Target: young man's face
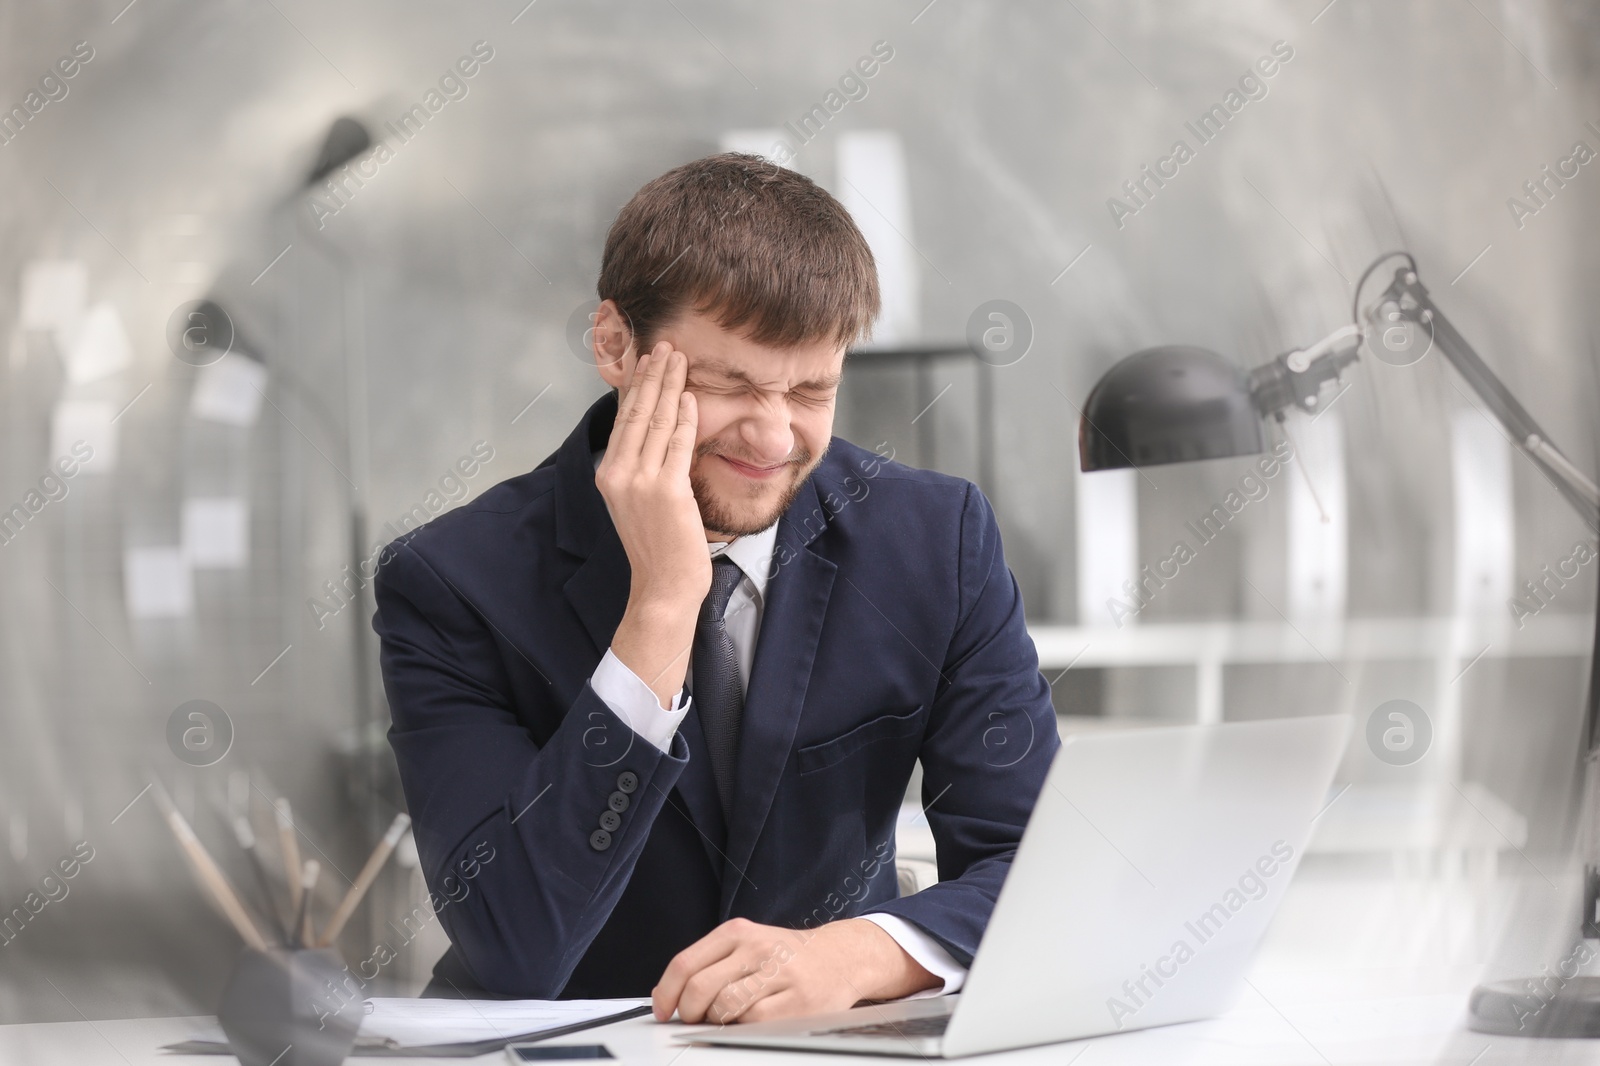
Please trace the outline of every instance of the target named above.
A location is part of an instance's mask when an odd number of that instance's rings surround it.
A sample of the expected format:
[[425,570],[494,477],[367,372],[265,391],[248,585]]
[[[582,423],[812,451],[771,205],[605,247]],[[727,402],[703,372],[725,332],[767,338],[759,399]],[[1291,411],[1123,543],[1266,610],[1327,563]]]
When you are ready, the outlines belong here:
[[[764,531],[780,517],[828,448],[845,349],[825,340],[782,350],[757,344],[718,325],[713,318],[688,310],[662,326],[651,343],[667,342],[687,356],[686,390],[694,394],[698,409],[697,445],[689,476],[709,541]],[[622,340],[620,313],[606,300],[597,316],[594,347],[602,378],[625,393],[630,386],[638,354],[647,349],[629,350]]]

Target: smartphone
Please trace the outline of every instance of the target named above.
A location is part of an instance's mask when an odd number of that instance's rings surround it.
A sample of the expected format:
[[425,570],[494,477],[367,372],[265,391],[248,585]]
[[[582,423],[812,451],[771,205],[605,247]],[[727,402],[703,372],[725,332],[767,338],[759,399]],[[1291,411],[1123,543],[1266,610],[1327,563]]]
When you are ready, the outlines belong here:
[[615,1059],[604,1045],[597,1044],[579,1045],[512,1044],[505,1048],[511,1062],[517,1064],[534,1062]]

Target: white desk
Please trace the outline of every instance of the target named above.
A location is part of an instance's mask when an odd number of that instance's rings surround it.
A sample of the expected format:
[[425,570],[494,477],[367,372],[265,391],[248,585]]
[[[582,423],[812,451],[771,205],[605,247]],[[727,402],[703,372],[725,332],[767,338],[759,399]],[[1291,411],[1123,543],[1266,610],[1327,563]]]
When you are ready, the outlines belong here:
[[[1498,1066],[1515,1063],[1600,1063],[1600,1041],[1543,1041],[1483,1036],[1462,1030],[1463,998],[1457,994],[1378,999],[1340,998],[1326,1002],[1268,1005],[1248,991],[1243,1006],[1220,1019],[973,1058],[961,1061],[1096,1066],[1193,1064],[1197,1066],[1370,1066],[1374,1064],[1438,1063],[1443,1066]],[[0,1025],[0,1064],[8,1066],[188,1066],[225,1066],[236,1060],[219,1056],[175,1056],[158,1050],[161,1045],[182,1040],[207,1018],[171,1018]],[[834,1066],[855,1062],[883,1066],[895,1059],[700,1047],[685,1049],[670,1038],[687,1028],[634,1019],[556,1040],[551,1043],[605,1043],[620,1063],[691,1066],[724,1063],[788,1066],[802,1062]],[[349,1059],[350,1063],[408,1062],[421,1064],[502,1063],[505,1057],[499,1052],[474,1059]]]

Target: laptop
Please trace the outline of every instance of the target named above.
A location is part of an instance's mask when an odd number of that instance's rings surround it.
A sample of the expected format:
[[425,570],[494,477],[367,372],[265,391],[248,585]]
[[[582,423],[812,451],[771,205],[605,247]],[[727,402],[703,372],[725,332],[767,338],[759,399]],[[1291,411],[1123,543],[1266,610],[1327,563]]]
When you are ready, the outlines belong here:
[[1298,863],[1347,744],[1349,719],[1341,715],[1077,734],[1066,738],[1050,770],[961,992],[955,995],[862,1006],[843,1012],[775,1022],[736,1024],[677,1035],[679,1041],[710,1045],[952,1058],[1213,1017],[1229,1009],[1242,986],[1248,966]]

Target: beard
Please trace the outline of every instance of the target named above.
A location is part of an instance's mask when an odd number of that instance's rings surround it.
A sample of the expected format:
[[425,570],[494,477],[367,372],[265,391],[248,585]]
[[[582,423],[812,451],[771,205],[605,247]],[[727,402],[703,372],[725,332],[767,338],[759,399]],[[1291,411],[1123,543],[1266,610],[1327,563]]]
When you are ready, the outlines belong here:
[[[707,441],[697,447],[690,473],[691,488],[699,510],[703,526],[709,531],[734,537],[754,535],[767,529],[785,513],[816,466],[820,463],[827,450],[814,458],[803,445],[796,456],[787,462],[785,473],[776,475],[767,481],[752,484],[749,493],[742,498],[728,499],[716,494],[707,478],[699,472],[699,464],[704,458],[724,454],[724,450],[717,441]],[[774,501],[766,502],[773,490],[785,478]]]

